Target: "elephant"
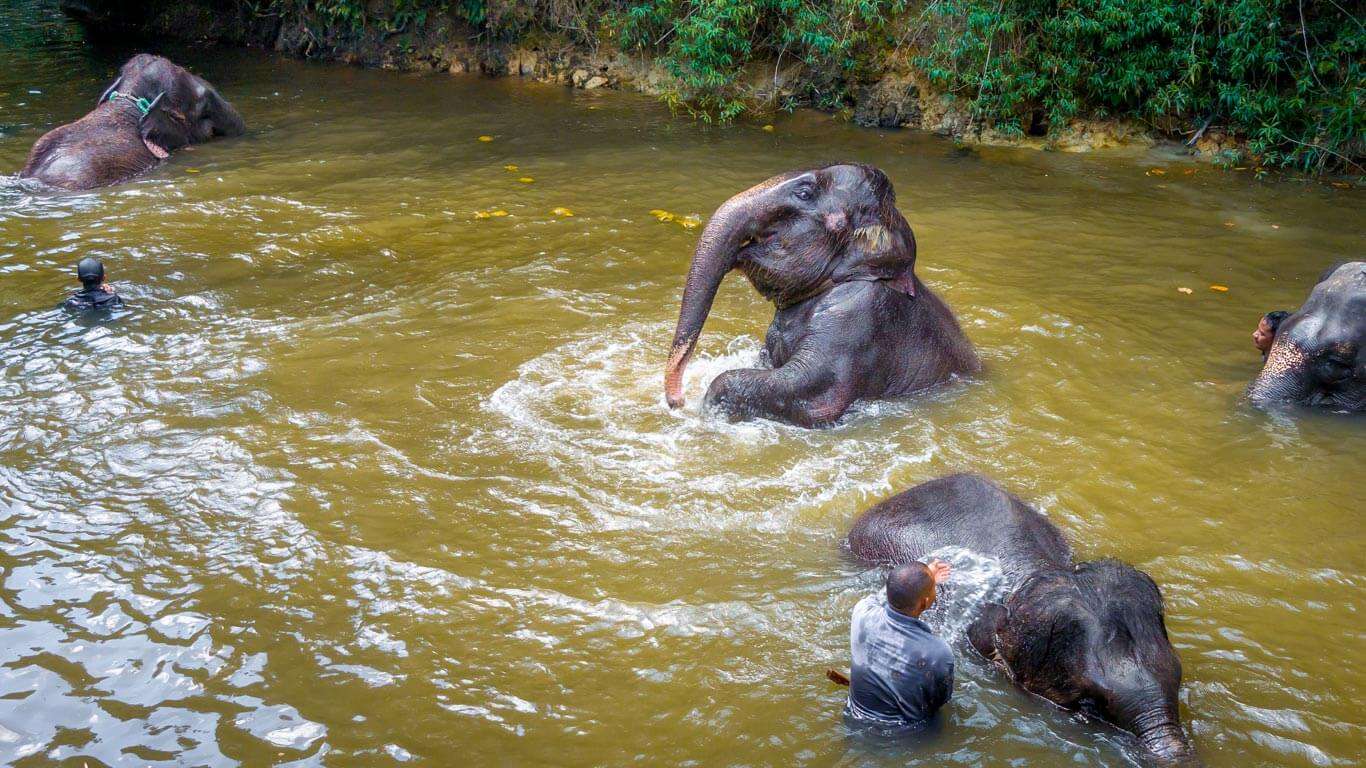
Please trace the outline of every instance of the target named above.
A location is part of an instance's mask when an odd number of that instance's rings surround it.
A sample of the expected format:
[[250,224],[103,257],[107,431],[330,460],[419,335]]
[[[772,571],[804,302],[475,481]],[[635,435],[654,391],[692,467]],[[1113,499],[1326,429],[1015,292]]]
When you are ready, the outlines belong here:
[[723,277],[736,268],[777,308],[765,341],[766,368],[727,370],[710,383],[705,406],[732,421],[763,418],[809,427],[830,426],[857,400],[897,397],[925,389],[957,375],[979,372],[979,359],[949,308],[915,276],[916,244],[911,227],[897,208],[893,186],[885,173],[869,165],[846,163],[780,174],[732,197],[717,210],[702,233],[690,265],[665,376],[666,401],[672,409],[683,406],[682,378]]
[[1020,687],[1063,708],[1111,723],[1137,736],[1145,750],[1164,764],[1195,762],[1193,750],[1181,726],[1177,697],[1182,675],[1181,663],[1166,634],[1161,591],[1147,574],[1112,558],[1074,564],[1068,543],[1057,527],[1021,500],[979,474],[957,474],[926,482],[867,509],[854,523],[844,544],[853,556],[868,563],[895,564],[917,559],[941,547],[956,546],[996,558],[1001,564],[1008,596],[1001,602],[988,602],[967,629],[969,644]]
[[100,97],[94,109],[80,119],[49,131],[36,141],[20,176],[65,190],[84,190],[124,182],[157,166],[174,151],[189,144],[206,142],[217,136],[236,136],[244,133],[245,125],[235,108],[208,83],[163,57],[139,53],[123,65],[117,78]]
[[[1366,261],[1352,261],[1332,267],[1321,275],[1304,304],[1293,313],[1268,313],[1259,324],[1253,340],[1266,353],[1263,367],[1248,389],[1249,400],[1257,406],[1301,405],[1348,413],[1366,412]],[[1267,321],[1281,314],[1279,322]]]

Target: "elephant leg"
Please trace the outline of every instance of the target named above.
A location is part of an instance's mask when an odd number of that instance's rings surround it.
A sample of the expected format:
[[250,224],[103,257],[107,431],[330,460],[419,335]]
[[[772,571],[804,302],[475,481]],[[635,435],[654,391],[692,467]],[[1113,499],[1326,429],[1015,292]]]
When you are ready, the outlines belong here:
[[706,406],[732,421],[765,418],[808,427],[824,426],[835,422],[855,400],[853,377],[849,375],[847,361],[826,359],[817,360],[813,350],[801,351],[781,367],[774,369],[740,369],[727,371],[716,378],[710,386],[705,400]]

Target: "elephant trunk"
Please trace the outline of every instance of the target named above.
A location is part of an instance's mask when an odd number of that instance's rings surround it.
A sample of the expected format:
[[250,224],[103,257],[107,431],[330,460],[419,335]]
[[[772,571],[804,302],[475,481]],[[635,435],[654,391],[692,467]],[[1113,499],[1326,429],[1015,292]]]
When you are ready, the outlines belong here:
[[1137,736],[1144,748],[1161,765],[1198,766],[1199,762],[1194,751],[1181,727],[1175,699],[1159,695],[1153,697],[1143,696],[1136,700],[1132,709],[1125,707],[1128,711],[1119,713],[1119,724]]
[[1307,396],[1309,377],[1306,367],[1309,362],[1304,352],[1293,342],[1278,338],[1273,345],[1262,370],[1247,390],[1249,399],[1257,405],[1266,405],[1276,402],[1293,402],[1302,400]]
[[665,375],[665,393],[669,408],[680,408],[684,403],[682,388],[685,368],[693,352],[722,280],[736,265],[736,256],[750,231],[752,219],[747,202],[751,193],[747,192],[730,199],[715,213],[702,233],[694,254],[685,286],[678,320]]
[[1159,764],[1174,766],[1199,766],[1200,762],[1180,726],[1172,720],[1138,733],[1140,740],[1146,750],[1155,757]]

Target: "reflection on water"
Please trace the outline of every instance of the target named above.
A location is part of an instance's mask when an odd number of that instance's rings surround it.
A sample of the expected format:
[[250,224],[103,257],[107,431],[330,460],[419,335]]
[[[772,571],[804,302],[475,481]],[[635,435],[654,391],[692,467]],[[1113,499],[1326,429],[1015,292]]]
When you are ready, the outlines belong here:
[[[844,560],[837,543],[860,509],[914,483],[960,469],[986,472],[1040,506],[1071,538],[1080,558],[1119,556],[1151,573],[1167,595],[1168,626],[1185,666],[1184,717],[1208,765],[1351,765],[1360,753],[1362,505],[1364,434],[1355,420],[1267,418],[1238,402],[1258,362],[1248,337],[1262,311],[1296,304],[1324,265],[1362,250],[1361,196],[1291,179],[1263,183],[1152,155],[1083,157],[997,150],[961,154],[936,138],[860,131],[802,114],[778,121],[776,132],[689,125],[644,99],[472,78],[422,77],[301,64],[248,52],[171,48],[164,51],[219,86],[248,119],[248,136],[184,151],[143,181],[86,194],[47,196],[0,178],[0,763],[35,765],[78,759],[91,765],[360,765],[451,761],[571,764],[1133,764],[1131,740],[1020,694],[967,649],[961,636],[977,605],[1000,589],[991,563],[955,550],[956,577],[930,621],[960,649],[956,691],[941,731],[915,743],[876,747],[847,740],[825,669],[847,665],[848,611],[881,577]],[[986,375],[918,400],[861,407],[830,431],[708,421],[696,410],[708,381],[724,369],[753,364],[770,312],[739,278],[724,287],[687,382],[688,408],[672,413],[662,403],[662,368],[695,231],[655,219],[651,209],[703,215],[736,191],[782,170],[837,157],[873,162],[888,171],[921,244],[921,276],[952,304],[988,366]],[[132,47],[94,48],[44,2],[0,9],[0,169],[16,170],[42,130],[84,112]],[[55,310],[85,254],[101,255],[130,309],[99,323]]]

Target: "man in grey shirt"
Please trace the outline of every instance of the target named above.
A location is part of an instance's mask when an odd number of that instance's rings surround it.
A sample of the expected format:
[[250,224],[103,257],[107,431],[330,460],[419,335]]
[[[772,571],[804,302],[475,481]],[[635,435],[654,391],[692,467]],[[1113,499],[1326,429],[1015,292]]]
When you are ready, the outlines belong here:
[[882,729],[905,728],[923,723],[948,701],[952,693],[954,660],[951,648],[917,617],[934,603],[937,585],[945,580],[951,571],[948,564],[935,560],[928,565],[915,561],[896,567],[888,576],[885,597],[876,593],[863,599],[853,610],[851,625],[851,650],[852,664],[849,697],[843,714],[852,726],[872,726]]

